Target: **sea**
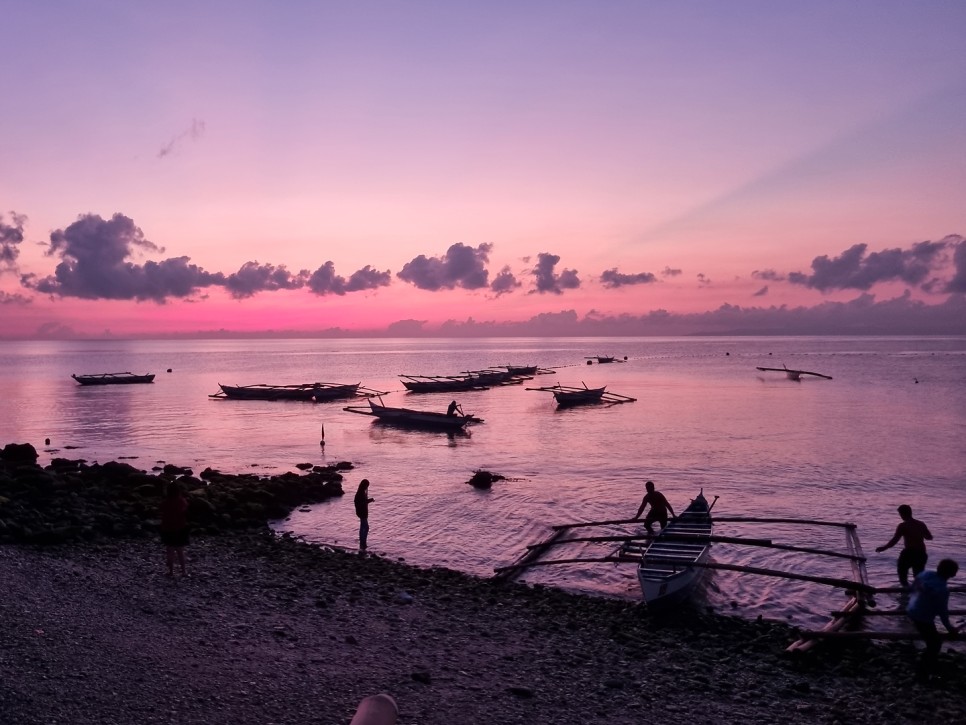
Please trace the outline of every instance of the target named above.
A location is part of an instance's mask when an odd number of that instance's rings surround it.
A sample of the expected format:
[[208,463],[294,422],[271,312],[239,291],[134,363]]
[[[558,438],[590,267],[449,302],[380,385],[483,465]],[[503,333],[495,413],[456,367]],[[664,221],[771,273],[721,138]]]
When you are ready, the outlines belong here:
[[[908,503],[931,530],[930,565],[947,556],[966,563],[966,337],[727,337],[623,338],[130,340],[5,342],[0,347],[0,443],[33,443],[45,464],[57,456],[94,462],[123,461],[147,471],[164,464],[268,475],[298,470],[297,465],[351,462],[342,497],[298,509],[274,527],[317,544],[354,548],[359,530],[351,498],[361,478],[370,479],[370,551],[417,566],[449,568],[488,577],[552,534],[556,525],[633,518],[648,481],[652,480],[679,512],[700,492],[714,502],[715,534],[845,553],[845,528],[833,525],[726,521],[738,517],[854,523],[873,585],[894,586],[897,551],[873,552],[891,537],[899,520],[895,507]],[[819,625],[846,602],[841,587],[726,570],[712,570],[695,596],[697,606],[749,618],[762,617],[808,627]],[[464,411],[484,419],[461,435],[395,428],[343,409],[364,400],[319,403],[213,399],[221,385],[310,383],[357,383],[382,393],[386,405],[442,411],[455,398]],[[532,567],[520,578],[529,583],[633,600],[641,598],[633,565],[602,561]],[[853,576],[847,559],[755,545],[716,543],[712,550],[715,562],[841,579]],[[520,384],[469,392],[418,394],[405,392],[400,375],[446,375],[508,365],[537,365],[548,372]],[[536,389],[554,385],[601,387],[635,401],[558,409],[550,391]],[[157,374],[151,385],[80,387],[70,375],[124,371]],[[543,558],[605,558],[616,553],[614,541],[554,546]],[[639,526],[575,528],[581,537],[640,533]],[[467,484],[479,469],[506,477],[484,491]],[[797,380],[758,367],[789,368],[822,373]],[[614,363],[598,364],[596,356],[614,356]]]

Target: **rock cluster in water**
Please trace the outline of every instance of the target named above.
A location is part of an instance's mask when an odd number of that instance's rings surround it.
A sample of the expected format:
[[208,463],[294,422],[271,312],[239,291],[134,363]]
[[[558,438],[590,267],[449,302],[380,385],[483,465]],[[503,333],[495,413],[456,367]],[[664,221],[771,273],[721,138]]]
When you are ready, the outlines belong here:
[[347,461],[330,466],[313,466],[301,474],[289,472],[266,477],[255,474],[229,475],[207,468],[196,477],[190,469],[167,464],[155,473],[147,473],[123,462],[95,463],[57,458],[44,468],[37,464],[38,454],[32,445],[12,443],[0,450],[0,543],[58,543],[102,537],[139,536],[155,532],[159,524],[159,505],[168,481],[178,481],[188,500],[188,520],[194,532],[214,534],[225,531],[266,527],[269,521],[285,517],[294,507],[308,503],[316,503],[343,494],[341,471],[353,468]]

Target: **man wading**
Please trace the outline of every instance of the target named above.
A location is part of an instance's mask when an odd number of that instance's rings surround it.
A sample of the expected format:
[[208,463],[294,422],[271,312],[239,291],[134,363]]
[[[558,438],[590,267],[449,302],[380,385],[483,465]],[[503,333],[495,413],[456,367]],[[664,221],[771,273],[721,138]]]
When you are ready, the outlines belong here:
[[900,583],[903,588],[909,588],[908,572],[911,568],[914,577],[924,571],[928,557],[925,542],[934,538],[924,522],[912,518],[912,511],[910,506],[904,504],[899,506],[897,510],[902,520],[898,526],[892,539],[884,545],[876,548],[875,552],[881,552],[893,546],[902,538],[904,547],[898,558],[897,565],[897,572]]

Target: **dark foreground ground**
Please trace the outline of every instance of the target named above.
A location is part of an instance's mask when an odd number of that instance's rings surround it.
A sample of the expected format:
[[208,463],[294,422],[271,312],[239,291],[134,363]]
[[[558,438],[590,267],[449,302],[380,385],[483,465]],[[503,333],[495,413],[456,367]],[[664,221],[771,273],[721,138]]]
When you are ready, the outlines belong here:
[[365,695],[388,691],[398,702],[401,723],[433,725],[467,723],[815,723],[966,722],[966,659],[943,654],[941,680],[928,687],[907,684],[916,653],[912,645],[828,644],[796,657],[783,652],[795,635],[785,626],[692,614],[653,620],[637,605],[515,585],[505,587],[444,570],[417,570],[395,562],[321,549],[264,534],[211,535],[191,542],[189,579],[165,577],[160,545],[151,538],[65,544],[43,548],[14,543],[0,548],[0,723],[38,723],[347,723]]

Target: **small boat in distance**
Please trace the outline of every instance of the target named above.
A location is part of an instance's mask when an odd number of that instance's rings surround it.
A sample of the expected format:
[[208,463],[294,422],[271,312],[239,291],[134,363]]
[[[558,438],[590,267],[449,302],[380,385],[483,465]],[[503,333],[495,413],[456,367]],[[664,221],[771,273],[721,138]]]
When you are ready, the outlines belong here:
[[712,528],[711,507],[703,495],[703,489],[680,514],[672,520],[647,545],[629,543],[623,547],[625,554],[640,553],[641,557],[638,567],[638,577],[643,597],[649,608],[660,608],[686,600],[707,569],[693,564],[704,564],[710,556]]
[[589,389],[584,382],[583,387],[556,385],[525,389],[530,390],[552,392],[559,408],[571,406],[606,402],[612,404],[636,401],[636,398],[608,392],[604,386]]
[[755,368],[760,371],[768,371],[781,372],[785,373],[788,379],[795,381],[800,381],[803,375],[810,376],[814,376],[819,378],[831,380],[832,377],[820,373],[801,370],[788,369],[784,364],[782,368],[760,367]]
[[154,374],[136,374],[129,372],[121,372],[117,373],[87,374],[72,374],[71,377],[78,383],[85,386],[96,385],[123,384],[134,384],[153,383],[155,376]]
[[257,384],[236,386],[219,384],[221,391],[208,397],[248,400],[266,400],[270,401],[285,400],[325,402],[331,400],[355,397],[359,395],[374,395],[377,391],[360,393],[360,383],[350,384],[320,383],[313,383],[282,385]]
[[588,356],[586,359],[588,360],[588,364],[592,364],[595,360],[598,364],[602,364],[617,363],[626,362],[626,355],[624,359],[619,359],[613,356]]
[[370,398],[367,406],[346,406],[344,411],[376,417],[379,422],[394,424],[403,426],[431,428],[451,431],[460,430],[470,423],[482,423],[483,420],[472,415],[463,414],[460,408],[452,414],[386,406],[382,402]]
[[468,374],[452,376],[434,376],[400,375],[401,381],[405,388],[410,392],[416,393],[439,392],[448,392],[474,390],[486,390],[490,386],[478,377]]

